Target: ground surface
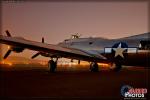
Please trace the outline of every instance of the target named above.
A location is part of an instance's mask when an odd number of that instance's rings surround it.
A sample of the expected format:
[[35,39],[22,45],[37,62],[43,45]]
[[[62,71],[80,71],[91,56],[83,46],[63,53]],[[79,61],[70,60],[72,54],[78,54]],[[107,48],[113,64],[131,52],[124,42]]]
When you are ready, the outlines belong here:
[[34,98],[58,98],[71,99],[69,98],[80,99],[94,98],[101,99],[113,99],[111,98],[119,99],[123,99],[121,95],[120,90],[123,85],[129,85],[133,87],[140,88],[148,88],[148,69],[138,68],[124,68],[123,70],[117,73],[109,70],[103,70],[99,72],[93,73],[92,73],[87,70],[72,70],[62,71],[60,70],[55,73],[50,73],[46,72],[49,71],[44,69],[39,70],[35,69],[29,70],[6,70],[1,71],[0,76],[0,96],[4,98],[16,98],[20,99],[27,98],[25,99]]

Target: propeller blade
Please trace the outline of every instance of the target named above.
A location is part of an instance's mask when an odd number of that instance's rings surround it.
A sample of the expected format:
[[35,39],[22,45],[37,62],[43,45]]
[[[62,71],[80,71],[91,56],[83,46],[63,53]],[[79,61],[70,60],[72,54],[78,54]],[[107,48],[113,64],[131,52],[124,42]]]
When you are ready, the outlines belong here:
[[33,59],[39,55],[41,54],[39,52],[37,53],[31,57]]
[[6,33],[8,37],[11,37],[11,35],[7,29],[6,32]]
[[42,37],[42,43],[44,43],[44,37]]
[[78,64],[80,64],[80,60],[78,60]]
[[12,50],[8,50],[6,54],[4,55],[4,59],[5,59],[10,55],[11,51]]

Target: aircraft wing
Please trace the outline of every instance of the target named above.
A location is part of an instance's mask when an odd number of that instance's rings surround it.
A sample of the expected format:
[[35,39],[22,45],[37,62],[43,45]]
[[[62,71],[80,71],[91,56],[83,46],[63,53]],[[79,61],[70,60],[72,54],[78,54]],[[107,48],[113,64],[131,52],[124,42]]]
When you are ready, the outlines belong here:
[[21,48],[33,50],[47,53],[53,54],[57,57],[61,57],[73,59],[88,61],[95,61],[99,62],[104,60],[105,62],[106,60],[106,58],[105,57],[101,55],[97,56],[93,55],[88,52],[83,51],[78,49],[63,47],[59,45],[48,44],[44,43],[38,42],[27,40],[23,38],[17,37],[13,37],[5,36],[1,35],[0,38],[0,43],[1,43],[13,46],[14,47],[19,47]]

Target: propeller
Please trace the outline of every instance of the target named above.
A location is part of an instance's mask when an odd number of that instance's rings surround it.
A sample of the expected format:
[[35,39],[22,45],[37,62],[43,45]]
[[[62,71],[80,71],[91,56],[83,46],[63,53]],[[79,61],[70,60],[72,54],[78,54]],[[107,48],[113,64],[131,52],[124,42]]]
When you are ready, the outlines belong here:
[[[4,56],[3,58],[5,59],[9,56],[12,51],[18,53],[22,52],[24,49],[23,47],[15,46],[10,46],[8,49],[8,50]],[[11,37],[11,35],[9,31],[8,30],[4,31],[6,32],[7,37]]]
[[4,59],[6,59],[10,54],[12,50],[9,49],[4,56]]
[[42,43],[44,43],[44,37],[42,37]]
[[7,30],[5,31],[8,37],[11,37],[11,35],[9,31]]
[[[3,58],[6,59],[10,54],[12,50],[11,49],[10,47],[6,53]],[[5,31],[8,37],[11,37],[11,35],[9,31],[7,30]]]
[[31,57],[33,59],[39,55],[40,55],[40,52],[37,53]]
[[[38,52],[31,57],[33,59],[41,54],[42,53]],[[42,43],[44,43],[44,37],[42,37]]]

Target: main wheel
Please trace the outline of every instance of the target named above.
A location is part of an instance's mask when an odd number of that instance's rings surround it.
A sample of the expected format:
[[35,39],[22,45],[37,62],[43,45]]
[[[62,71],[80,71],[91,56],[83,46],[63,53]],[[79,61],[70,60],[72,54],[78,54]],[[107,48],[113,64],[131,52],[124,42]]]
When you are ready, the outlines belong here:
[[52,61],[54,60],[50,60],[49,59],[48,66],[50,70],[50,72],[55,72],[57,66],[57,62]]
[[93,72],[98,72],[98,64],[96,62],[92,62],[90,65],[90,71]]
[[122,64],[120,63],[115,63],[115,66],[114,71],[118,72],[119,71],[121,70],[122,66]]

